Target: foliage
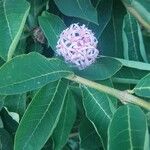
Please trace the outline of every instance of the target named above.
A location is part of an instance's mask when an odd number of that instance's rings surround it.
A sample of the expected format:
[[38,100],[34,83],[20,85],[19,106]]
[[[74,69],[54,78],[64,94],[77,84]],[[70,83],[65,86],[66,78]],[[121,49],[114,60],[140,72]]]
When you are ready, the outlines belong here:
[[[0,0],[0,149],[5,150],[62,150],[76,150],[80,149],[85,150],[137,150],[150,150],[150,65],[150,2],[145,0],[47,0]],[[99,58],[90,66],[82,70],[77,68],[56,54],[56,47],[59,36],[65,29],[73,23],[85,24],[86,27],[92,30],[98,41]]]

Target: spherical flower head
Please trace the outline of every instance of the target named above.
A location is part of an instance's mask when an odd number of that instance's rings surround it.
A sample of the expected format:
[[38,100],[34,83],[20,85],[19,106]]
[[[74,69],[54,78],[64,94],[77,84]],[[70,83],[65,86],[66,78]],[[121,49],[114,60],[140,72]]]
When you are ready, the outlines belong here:
[[56,51],[58,55],[63,56],[66,62],[69,62],[73,64],[79,68],[79,69],[83,69],[94,63],[99,53],[99,52],[96,47],[98,42],[91,30],[90,30],[84,25],[81,26],[77,24],[73,24],[71,25],[61,33],[56,47],[57,51]]

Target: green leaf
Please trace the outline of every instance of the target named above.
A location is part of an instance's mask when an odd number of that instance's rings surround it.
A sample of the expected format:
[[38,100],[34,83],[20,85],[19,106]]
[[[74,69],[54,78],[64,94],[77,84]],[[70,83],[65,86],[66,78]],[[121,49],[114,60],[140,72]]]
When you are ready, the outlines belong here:
[[6,130],[2,128],[0,128],[0,149],[3,150],[12,150],[13,148],[13,139],[12,138]]
[[109,22],[105,28],[99,39],[99,43],[98,44],[100,48],[102,54],[106,56],[111,56],[116,57],[123,58],[123,45],[122,36],[122,32],[123,16],[125,15],[126,11],[121,1],[115,0],[113,0],[113,7],[111,16],[112,16]]
[[117,71],[121,69],[122,65],[119,61],[113,58],[109,57],[102,57],[100,58],[93,64],[83,70],[79,70],[75,69],[77,70],[74,69],[75,73],[80,76],[84,77],[91,80],[104,80],[109,78],[114,75]]
[[60,0],[62,1],[58,0],[54,0],[57,6],[62,13],[68,16],[72,16],[81,18],[94,23],[98,24],[97,13],[96,9],[92,5],[90,0]]
[[70,132],[73,126],[76,116],[76,107],[74,98],[71,92],[72,91],[68,91],[65,101],[64,107],[60,116],[60,118],[58,123],[56,127],[52,136],[54,144],[54,148],[55,150],[59,150],[63,148],[63,147],[66,143]]
[[15,138],[15,142],[14,149],[17,150],[40,150],[44,145],[53,132],[59,120],[60,115],[62,111],[67,91],[68,87],[68,82],[65,80],[60,80],[51,83],[47,85],[41,89],[39,91],[33,99],[26,111],[23,117],[17,130],[17,132]]
[[91,29],[97,38],[98,40],[106,26],[110,20],[111,18],[112,10],[113,0],[93,0],[90,2],[93,2],[93,4],[96,10],[97,10],[98,16],[98,21],[99,25],[97,25],[93,23],[84,21],[84,23],[82,20],[82,22],[79,20],[79,22],[76,18],[74,22],[76,21],[80,23],[81,23],[83,22],[90,30]]
[[9,111],[18,113],[21,117],[22,116],[26,108],[26,94],[22,94],[20,95],[12,95],[6,96],[4,102],[4,106],[7,107],[7,108]]
[[143,61],[148,62],[146,55],[145,49],[144,45],[141,31],[140,27],[138,23],[134,17],[128,13],[129,14],[125,15],[123,23],[123,30],[122,28],[123,32],[122,37],[123,37],[124,53],[124,58],[130,60],[140,61],[145,60]]
[[14,52],[21,35],[25,22],[29,12],[29,5],[26,1],[14,0],[0,0],[0,35],[2,35],[0,39],[0,56],[5,60],[9,59],[12,57],[13,53]]
[[40,26],[42,29],[48,41],[49,47],[50,45],[52,49],[55,50],[56,50],[57,41],[58,41],[60,33],[66,28],[65,24],[64,23],[59,17],[55,15],[50,13],[45,12],[42,14],[43,15],[39,17],[39,22]]
[[4,126],[4,127],[10,134],[14,136],[18,126],[18,122],[16,122],[16,121],[13,117],[11,113],[12,112],[10,112],[5,108],[4,107],[1,111],[1,118],[3,122]]
[[46,142],[44,146],[41,150],[49,150],[53,149],[53,142],[51,138],[49,138],[47,142]]
[[36,52],[41,53],[43,52],[43,46],[39,43],[33,43],[33,44],[29,46],[31,47],[29,47],[32,52]]
[[136,95],[150,98],[150,74],[147,75],[139,81],[137,85],[135,86],[134,90],[135,94],[138,94]]
[[[107,100],[108,98],[109,102],[110,100],[113,105],[113,107],[110,107],[112,111],[113,113],[117,107],[118,103],[117,105],[118,101],[117,98],[114,97],[110,95],[107,95]],[[114,88],[113,82],[111,78],[110,79],[98,81],[96,82],[107,86]],[[110,106],[112,106],[111,103]]]
[[1,110],[2,109],[4,105],[4,101],[6,97],[6,95],[0,95],[0,112]]
[[102,145],[103,143],[103,148],[106,149],[107,145],[107,132],[108,126],[113,114],[112,110],[113,104],[111,102],[110,98],[105,94],[98,91],[94,89],[89,88],[85,86],[83,86],[82,89],[83,99],[83,103],[85,110],[87,118],[91,121],[94,126],[94,127],[101,139]]
[[150,36],[143,36],[144,43],[147,56],[149,64],[150,62],[150,49],[149,51],[150,45],[150,41],[149,43],[150,39]]
[[86,150],[97,150],[102,149],[102,145],[100,139],[100,138],[94,128],[92,124],[88,119],[84,118],[84,120],[83,118],[80,124],[79,130],[80,138],[80,148]]
[[7,95],[18,94],[33,90],[40,88],[48,83],[69,75],[73,73],[68,69],[68,68],[65,63],[58,59],[47,59],[41,55],[35,52],[25,55],[21,55],[4,64],[0,69],[0,94]]
[[139,61],[132,61],[123,59],[115,58],[113,59],[119,60],[122,64],[124,66],[137,69],[141,70],[150,71],[150,64],[141,62]]
[[126,7],[129,12],[136,17],[136,18],[146,29],[150,31],[150,10],[149,12],[150,8],[150,5],[149,1],[133,0],[122,0],[122,1]]
[[113,82],[122,83],[133,84],[137,84],[141,78],[142,78],[148,74],[150,72],[148,71],[142,70],[131,68],[126,67],[122,67],[112,78]]
[[138,107],[133,105],[126,105],[119,108],[114,115],[109,126],[108,133],[108,150],[117,150],[121,148],[122,150],[126,150],[128,149],[133,150],[137,149],[142,150],[148,150],[149,148],[149,140],[148,129],[146,119],[146,117],[142,110]]
[[29,3],[30,1],[31,6],[29,14],[27,20],[28,25],[30,28],[31,29],[32,29],[38,26],[38,16],[42,10],[43,8],[46,4],[47,3],[42,1],[44,0],[37,0],[39,1],[35,0],[28,0]]

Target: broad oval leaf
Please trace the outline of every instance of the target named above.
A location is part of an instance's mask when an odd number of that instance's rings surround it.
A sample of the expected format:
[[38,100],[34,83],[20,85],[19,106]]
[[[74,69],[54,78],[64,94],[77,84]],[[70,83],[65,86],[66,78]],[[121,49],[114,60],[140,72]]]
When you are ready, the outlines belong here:
[[1,34],[0,43],[0,56],[5,60],[10,59],[12,56],[15,49],[17,45],[23,29],[26,19],[28,15],[30,6],[29,5],[25,0],[24,1],[16,0],[0,0],[0,36]]
[[37,89],[45,85],[50,82],[57,80],[61,78],[69,75],[73,73],[68,69],[68,68],[65,63],[58,59],[47,59],[43,56],[37,53],[34,52],[26,55],[21,55],[12,59],[12,60],[4,64],[0,69],[0,94],[4,95],[8,95],[24,93],[32,90]]
[[66,143],[69,135],[74,123],[76,116],[76,106],[74,98],[72,93],[70,92],[72,91],[68,91],[65,101],[65,102],[62,112],[60,116],[59,121],[56,127],[52,136],[52,137],[54,144],[54,149],[57,150],[63,149],[63,147]]
[[91,1],[89,0],[54,0],[57,6],[62,13],[68,16],[72,16],[81,18],[94,23],[98,24],[97,16],[97,12],[96,10],[91,3]]
[[134,90],[135,94],[138,94],[136,95],[150,98],[150,74],[147,75],[139,81],[137,85],[135,86]]
[[80,149],[89,150],[97,150],[102,149],[102,146],[100,138],[94,128],[92,124],[87,118],[83,118],[81,122],[79,127],[80,143]]
[[21,121],[16,133],[15,140],[14,149],[17,150],[40,150],[44,145],[52,133],[57,124],[59,120],[60,115],[62,111],[67,91],[68,87],[68,81],[64,80],[57,80],[59,81],[52,82],[47,85],[41,89],[39,91],[33,99],[26,111]]
[[109,78],[113,76],[116,72],[120,70],[122,66],[122,63],[115,59],[110,57],[102,57],[100,58],[93,64],[83,70],[80,70],[74,69],[75,73],[80,76],[84,77],[91,80],[104,80]]
[[107,145],[107,132],[108,126],[112,117],[113,113],[112,111],[113,105],[109,97],[105,94],[98,91],[94,89],[89,88],[85,86],[82,87],[83,101],[83,106],[84,106],[87,118],[91,121],[93,125],[101,139],[102,145],[103,143],[103,148],[106,149]]
[[133,150],[137,149],[142,150],[148,150],[149,148],[149,140],[148,129],[146,119],[146,117],[142,110],[138,107],[133,105],[124,105],[126,106],[121,106],[116,112],[113,117],[110,123],[108,131],[108,150],[117,150],[121,148],[122,150],[126,150],[128,149]]
[[39,17],[39,22],[40,26],[42,29],[48,41],[48,43],[54,51],[55,50],[56,50],[57,41],[58,41],[60,33],[66,28],[65,24],[64,24],[63,20],[56,15],[46,12],[43,12],[42,16]]
[[148,62],[146,55],[145,49],[144,45],[141,31],[140,27],[138,23],[134,17],[128,13],[129,14],[125,15],[123,23],[123,33],[122,35],[123,39],[124,51],[124,55],[125,59],[133,60],[138,61],[140,61],[145,60],[143,61]]

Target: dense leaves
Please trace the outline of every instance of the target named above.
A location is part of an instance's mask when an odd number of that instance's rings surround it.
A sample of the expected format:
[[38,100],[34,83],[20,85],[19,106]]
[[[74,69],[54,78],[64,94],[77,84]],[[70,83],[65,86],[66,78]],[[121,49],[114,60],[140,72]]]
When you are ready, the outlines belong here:
[[[0,89],[0,93],[5,95],[10,94],[17,94],[22,93],[36,89],[41,87],[45,85],[50,82],[57,80],[68,75],[72,74],[71,72],[63,62],[57,59],[51,59],[49,60],[37,53],[29,53],[31,54],[19,56],[4,64],[0,69],[0,83],[1,81]],[[2,77],[6,75],[5,79]]]
[[108,133],[108,150],[111,150],[118,149],[118,147],[122,147],[124,150],[129,149],[133,149],[148,150],[149,148],[149,138],[147,124],[145,115],[140,108],[137,107],[132,105],[127,105],[119,108],[114,115],[109,126]]
[[15,141],[15,150],[26,149],[30,150],[31,149],[39,150],[44,146],[45,142],[49,137],[52,133],[58,122],[61,112],[63,108],[64,102],[66,95],[68,86],[68,82],[66,81],[59,80],[49,84],[44,87],[37,93],[32,102],[28,108],[21,122],[16,134]]
[[[112,58],[107,57],[103,57],[99,59],[93,64],[87,68],[83,70],[80,71],[76,69],[75,72],[77,74],[83,77],[93,80],[104,80],[109,78],[115,74],[122,66],[121,62],[119,62],[119,61]],[[113,63],[113,66],[110,65]],[[96,71],[96,75],[95,73]]]
[[66,143],[67,140],[70,132],[72,128],[75,121],[76,115],[76,110],[75,101],[73,96],[71,92],[69,90],[68,93],[66,97],[64,106],[58,123],[53,134],[52,138],[54,142],[54,149],[59,150],[63,148]]
[[101,141],[104,147],[106,148],[107,142],[107,129],[110,121],[112,117],[113,112],[112,111],[113,104],[112,103],[107,95],[99,92],[95,90],[84,86],[82,89],[83,95],[83,103],[85,110],[87,118],[93,123],[95,128],[98,133],[99,136],[101,137],[102,141]]
[[1,19],[0,26],[0,36],[1,34],[0,43],[0,56],[5,60],[6,60],[13,56],[12,55],[15,50],[25,24],[25,22],[29,12],[29,5],[28,3],[24,1],[22,2],[19,0],[12,1],[6,0],[0,0],[0,21]]
[[149,84],[150,86],[150,74],[148,74],[148,75],[141,79],[137,85],[135,86],[134,91],[137,95],[145,97],[150,97],[150,89]]
[[13,142],[12,138],[8,132],[4,129],[0,129],[0,137],[1,149],[3,150],[7,150],[5,149],[9,150],[12,150],[13,148]]
[[[142,150],[149,150],[150,148],[150,78],[150,4],[149,0],[65,0],[0,0],[0,149],[5,150],[88,150],[133,150],[137,149]],[[70,34],[65,34],[63,39],[59,44],[62,51],[62,56],[66,56],[66,61],[56,53],[56,46],[61,34],[65,29]],[[73,60],[77,63],[86,63],[92,61],[91,65],[84,69],[79,69],[68,61]],[[72,23],[78,23],[78,31],[74,27],[71,31],[67,29]],[[94,51],[96,47],[99,52],[97,59],[93,62]],[[83,23],[89,30],[89,36],[83,29]],[[78,55],[72,55],[78,51]],[[98,39],[90,38],[94,36]]]
[[143,60],[147,62],[147,57],[146,57],[144,45],[142,36],[140,27],[139,26],[139,25],[133,16],[128,13],[129,14],[125,15],[123,25],[123,37],[124,53],[124,58],[131,60],[137,60],[142,61]]
[[[39,16],[39,23],[46,37],[47,37],[48,43],[54,51],[55,49],[56,51],[56,45],[60,34],[65,28],[66,27],[62,20],[57,16],[56,15],[45,12],[44,12],[40,18]],[[51,38],[52,37],[54,38]]]
[[88,120],[86,119],[88,118],[84,118],[81,122],[80,127],[80,135],[81,145],[81,149],[91,150],[92,149],[97,149],[95,150],[102,148],[102,145],[100,139],[93,126],[92,127],[92,123]]
[[[91,0],[84,1],[86,0],[76,0],[78,1],[74,0],[68,1],[69,0],[64,0],[58,1],[60,0],[54,0],[56,4],[62,13],[63,13],[68,16],[70,16],[79,17],[95,23],[98,24],[97,17],[97,12],[96,10],[92,5],[90,1]],[[65,5],[66,4],[68,5]]]

